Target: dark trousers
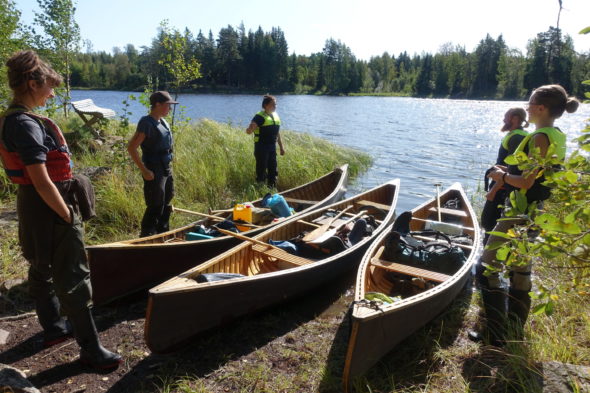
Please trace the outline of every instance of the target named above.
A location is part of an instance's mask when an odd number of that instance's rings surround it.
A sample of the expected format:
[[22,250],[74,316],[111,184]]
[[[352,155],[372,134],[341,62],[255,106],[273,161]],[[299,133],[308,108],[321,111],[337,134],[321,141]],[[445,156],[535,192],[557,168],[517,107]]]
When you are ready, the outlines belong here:
[[83,238],[84,234],[83,226],[78,216],[72,213],[73,220],[71,224],[64,221],[44,202],[32,186],[20,186],[18,191],[17,208],[19,219],[19,240],[25,257],[30,263],[28,282],[30,295],[38,302],[42,302],[57,295],[62,310],[69,316],[88,308],[91,301],[91,291],[89,270]]
[[276,186],[276,178],[278,174],[277,169],[277,157],[275,144],[270,147],[255,145],[254,153],[256,161],[256,182],[263,182],[266,180],[267,184],[272,187]]
[[154,174],[154,179],[149,181],[144,179],[144,196],[146,205],[146,209],[141,224],[141,237],[149,236],[155,234],[164,232],[169,230],[169,219],[172,209],[170,203],[174,195],[174,185],[172,173],[169,167],[165,167],[161,165],[146,165]]
[[[501,217],[503,211],[503,207],[497,207],[505,204],[505,200],[508,195],[507,190],[502,189],[497,192],[493,201],[486,200],[482,211],[481,218],[481,223],[486,233],[492,231],[496,224],[498,219]],[[485,245],[489,237],[487,233],[484,236],[483,244]]]

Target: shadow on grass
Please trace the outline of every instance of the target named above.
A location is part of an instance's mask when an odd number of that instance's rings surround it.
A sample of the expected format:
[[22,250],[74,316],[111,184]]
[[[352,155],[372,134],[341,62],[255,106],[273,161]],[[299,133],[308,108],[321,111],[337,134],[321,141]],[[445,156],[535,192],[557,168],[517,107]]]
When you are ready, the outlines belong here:
[[531,393],[543,391],[543,372],[532,362],[526,342],[509,341],[503,348],[491,346],[482,346],[477,355],[466,359],[463,364],[462,374],[464,379],[469,385],[471,392],[508,393]]
[[[439,316],[407,338],[398,345],[367,372],[364,376],[351,381],[352,391],[357,392],[364,392],[368,391],[379,392],[384,391],[389,392],[395,389],[424,386],[427,381],[428,373],[437,361],[435,354],[438,349],[448,347],[454,343],[461,328],[470,303],[472,293],[470,284]],[[342,385],[341,381],[350,331],[350,318],[346,317],[339,328],[328,356],[327,372],[320,385],[319,391],[323,393],[342,392]]]
[[[136,391],[147,392],[160,392],[170,388],[170,383],[189,376],[193,379],[204,378],[228,362],[248,354],[291,331],[329,309],[333,304],[352,284],[353,275],[345,275],[323,287],[300,297],[261,312],[240,318],[225,326],[216,328],[197,337],[189,343],[183,349],[168,355],[160,355],[152,354],[142,360],[108,390],[110,393]],[[187,312],[205,312],[207,311],[187,310]]]

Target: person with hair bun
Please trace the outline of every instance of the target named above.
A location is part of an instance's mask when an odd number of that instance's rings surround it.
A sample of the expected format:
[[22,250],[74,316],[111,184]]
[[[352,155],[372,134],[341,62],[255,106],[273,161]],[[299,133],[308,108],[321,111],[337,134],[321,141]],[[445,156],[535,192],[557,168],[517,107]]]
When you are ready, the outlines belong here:
[[[524,337],[524,324],[528,316],[531,304],[529,293],[532,288],[531,274],[532,262],[509,266],[509,286],[503,281],[504,263],[496,259],[496,248],[485,247],[481,259],[482,265],[491,267],[488,274],[481,279],[482,297],[487,323],[487,334],[490,344],[498,346],[504,345],[508,326],[512,329],[515,338],[521,341]],[[566,153],[566,135],[554,125],[556,119],[560,118],[564,112],[574,113],[580,104],[577,99],[568,96],[566,90],[560,85],[545,85],[534,90],[529,100],[527,109],[529,122],[535,124],[535,131],[527,135],[514,152],[526,152],[531,158],[537,150],[541,157],[545,157],[550,146],[554,146],[554,153],[560,161],[564,162]],[[544,176],[538,176],[541,167],[524,174],[514,165],[505,166],[497,165],[488,175],[490,179],[507,188],[509,192],[513,190],[525,190],[529,206],[534,203],[540,208],[551,193],[549,186],[543,184],[545,180]],[[493,232],[507,233],[513,227],[527,222],[524,217],[514,216],[505,216],[493,227]],[[500,236],[491,235],[487,242],[488,246],[503,240]],[[483,338],[473,331],[469,336],[473,339]],[[510,209],[510,199],[506,198],[505,205]]]
[[271,95],[264,95],[262,103],[262,110],[255,115],[246,131],[247,134],[254,134],[254,153],[256,161],[256,181],[261,183],[266,180],[269,187],[276,187],[277,170],[276,145],[278,141],[281,156],[285,154],[285,152],[279,132],[281,123],[280,119],[276,111],[276,98]]
[[[54,97],[53,89],[61,83],[62,78],[34,52],[29,50],[15,53],[7,62],[9,86],[13,92],[13,99],[9,107],[0,117],[0,154],[8,178],[18,186],[17,197],[17,211],[19,223],[19,242],[24,256],[30,264],[28,277],[29,291],[35,302],[37,316],[43,329],[43,346],[48,347],[64,341],[73,335],[80,346],[80,361],[94,368],[103,369],[116,368],[122,361],[121,356],[107,350],[101,345],[90,309],[91,301],[91,290],[88,264],[85,252],[83,227],[79,217],[88,218],[94,216],[92,196],[83,201],[77,191],[83,178],[72,175],[70,153],[62,132],[52,120],[33,112],[35,108],[45,106],[47,100]],[[93,195],[91,184],[87,181],[83,195]],[[67,316],[67,320],[61,316],[62,312]]]

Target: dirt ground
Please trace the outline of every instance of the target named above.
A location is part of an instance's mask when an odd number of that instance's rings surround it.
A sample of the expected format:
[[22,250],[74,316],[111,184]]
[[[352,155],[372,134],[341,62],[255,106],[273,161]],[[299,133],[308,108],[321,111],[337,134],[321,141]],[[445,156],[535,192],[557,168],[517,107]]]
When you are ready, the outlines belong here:
[[[7,344],[0,347],[0,363],[8,364],[25,372],[31,383],[43,392],[58,392],[62,393],[85,392],[91,393],[108,391],[115,392],[129,392],[138,391],[135,387],[139,386],[150,372],[150,361],[144,361],[142,367],[137,368],[140,356],[125,357],[125,362],[115,371],[97,373],[77,363],[79,348],[73,339],[44,350],[41,345],[41,328],[35,315],[18,320],[0,322],[0,328],[10,333]],[[143,329],[145,313],[145,300],[128,305],[111,308],[102,308],[94,310],[95,319],[103,345],[112,350],[116,349],[122,353],[130,351],[141,352],[144,357],[148,357],[149,351],[143,341]],[[125,382],[120,382],[125,376]]]
[[259,363],[268,365],[270,371],[290,375],[290,369],[298,367],[296,359],[286,362],[282,352],[287,347],[292,347],[295,352],[301,350],[311,352],[318,349],[305,348],[306,340],[292,331],[305,324],[314,325],[321,324],[321,334],[329,334],[324,339],[328,344],[341,329],[348,304],[352,298],[350,288],[351,276],[318,291],[261,313],[243,318],[230,325],[216,329],[193,340],[182,350],[166,355],[151,354],[144,341],[143,335],[146,302],[144,293],[109,306],[96,307],[93,312],[103,345],[109,349],[118,351],[126,359],[119,368],[110,372],[96,372],[77,363],[79,348],[73,339],[47,349],[41,347],[41,330],[31,304],[26,303],[26,282],[10,290],[9,298],[25,299],[18,304],[26,306],[18,312],[25,317],[17,320],[1,320],[8,315],[15,315],[14,311],[0,315],[0,328],[10,332],[7,344],[0,347],[0,363],[8,364],[25,372],[30,382],[42,392],[72,393],[77,392],[97,393],[102,392],[156,392],[167,391],[176,379],[189,375],[201,379],[200,386],[206,384],[206,391],[215,392],[241,391],[245,388],[238,379],[222,375],[233,373],[231,366],[258,362],[256,350],[265,346],[264,355],[270,361]]

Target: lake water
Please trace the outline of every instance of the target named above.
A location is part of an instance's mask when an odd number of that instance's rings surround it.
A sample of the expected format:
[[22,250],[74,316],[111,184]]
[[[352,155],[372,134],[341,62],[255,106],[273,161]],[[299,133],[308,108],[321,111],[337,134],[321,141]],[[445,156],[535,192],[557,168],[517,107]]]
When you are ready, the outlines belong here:
[[[482,174],[495,160],[503,133],[499,131],[505,111],[514,106],[525,106],[525,102],[428,99],[389,97],[339,97],[290,95],[277,97],[278,105],[277,112],[281,115],[282,128],[316,135],[337,144],[352,147],[368,153],[374,158],[374,165],[348,188],[351,194],[367,189],[397,177],[401,179],[400,197],[397,212],[409,209],[436,194],[435,183],[440,182],[445,187],[455,182],[461,182],[467,193],[477,205],[482,201]],[[254,114],[260,110],[262,97],[258,95],[207,95],[187,94],[178,96],[182,112],[192,119],[208,118],[246,128]],[[579,135],[590,117],[590,105],[583,103],[575,114],[565,114],[556,123],[568,136],[568,152],[577,146],[571,141]],[[120,116],[123,112],[123,101],[132,93],[108,91],[72,91],[72,100],[92,98],[97,105],[113,109]],[[130,101],[131,121],[136,122],[147,110],[136,101]],[[288,155],[290,146],[285,146]]]

